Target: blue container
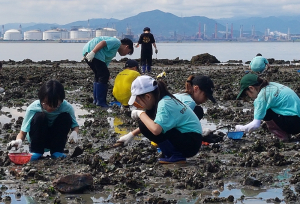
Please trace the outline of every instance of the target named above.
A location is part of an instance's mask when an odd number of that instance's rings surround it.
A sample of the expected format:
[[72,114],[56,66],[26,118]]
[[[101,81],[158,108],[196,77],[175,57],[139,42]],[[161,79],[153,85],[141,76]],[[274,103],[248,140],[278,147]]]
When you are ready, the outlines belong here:
[[300,73],[300,70],[297,70],[298,73]]
[[120,107],[121,107],[121,103],[117,101],[113,101],[111,102],[110,102],[109,106],[113,106],[114,104]]
[[244,133],[243,131],[237,131],[235,132],[228,132],[227,134],[228,138],[233,139],[241,139],[243,137]]

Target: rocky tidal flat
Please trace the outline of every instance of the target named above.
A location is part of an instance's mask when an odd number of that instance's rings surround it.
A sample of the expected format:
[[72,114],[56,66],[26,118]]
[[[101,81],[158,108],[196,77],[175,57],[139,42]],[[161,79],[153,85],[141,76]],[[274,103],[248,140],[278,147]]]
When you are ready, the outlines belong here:
[[[92,102],[93,73],[85,63],[65,60],[52,62],[48,61],[35,62],[28,60],[17,62],[11,60],[3,62],[3,68],[0,74],[0,86],[6,90],[0,96],[0,188],[1,202],[9,203],[29,197],[37,203],[69,203],[70,199],[74,203],[189,203],[249,203],[300,203],[300,135],[293,135],[289,142],[282,142],[276,138],[263,126],[257,131],[247,134],[240,140],[231,140],[226,137],[226,130],[214,132],[224,141],[202,146],[198,154],[187,160],[187,164],[162,165],[157,163],[157,159],[160,155],[150,142],[141,136],[138,140],[134,140],[129,146],[112,148],[116,141],[123,134],[137,127],[137,122],[131,119],[129,111],[114,105],[107,110],[96,106]],[[80,115],[82,122],[79,134],[81,138],[79,143],[67,143],[65,150],[68,158],[55,160],[48,156],[40,160],[22,165],[16,165],[9,160],[6,144],[15,139],[23,120],[22,116],[15,117],[15,113],[4,111],[8,109],[17,110],[20,115],[25,114],[26,107],[37,98],[37,92],[41,85],[49,79],[59,80],[65,87],[67,101],[81,106],[74,112],[84,110],[84,114]],[[148,74],[155,77],[164,70],[166,73],[165,81],[171,93],[183,92],[185,81],[190,74],[202,74],[211,77],[215,84],[214,95],[218,103],[214,105],[209,101],[204,104],[205,112],[204,119],[218,127],[224,125],[233,127],[237,124],[244,124],[253,120],[253,105],[251,101],[235,100],[238,93],[240,79],[249,70],[248,66],[234,62],[222,65],[198,58],[190,61],[177,59],[171,60],[154,60],[153,72]],[[300,65],[272,64],[270,71],[262,75],[270,81],[275,81],[290,86],[300,97]],[[109,65],[112,79],[123,69],[126,59],[114,61]],[[271,190],[278,189],[278,193],[273,193],[271,197],[258,195],[259,193]],[[113,101],[112,86],[110,86],[107,101]],[[235,193],[231,189],[239,190],[242,194]]]

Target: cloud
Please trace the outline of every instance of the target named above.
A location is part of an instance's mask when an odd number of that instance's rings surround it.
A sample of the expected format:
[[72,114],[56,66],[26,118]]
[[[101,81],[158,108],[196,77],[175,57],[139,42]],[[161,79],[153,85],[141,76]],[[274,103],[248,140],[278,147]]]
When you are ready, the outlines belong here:
[[74,21],[91,19],[92,18],[110,18],[123,19],[137,14],[141,12],[150,11],[156,9],[171,13],[175,15],[184,17],[191,16],[205,16],[209,18],[228,18],[238,16],[243,16],[247,17],[254,16],[259,16],[263,17],[285,15],[295,15],[299,13],[300,5],[299,0],[263,0],[212,0],[208,1],[190,0],[154,0],[150,1],[130,0],[57,0],[2,0],[0,10],[0,24],[13,23],[26,23],[33,22],[66,24]]

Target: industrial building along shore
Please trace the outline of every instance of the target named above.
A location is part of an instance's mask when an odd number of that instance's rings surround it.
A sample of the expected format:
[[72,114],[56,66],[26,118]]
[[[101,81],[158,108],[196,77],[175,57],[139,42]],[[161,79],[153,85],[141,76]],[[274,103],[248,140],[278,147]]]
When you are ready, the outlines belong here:
[[[3,26],[2,31],[3,35],[0,39],[0,42],[22,42],[20,41],[29,42],[35,41],[40,42],[86,42],[95,37],[106,36],[117,37],[117,30],[112,28],[101,28],[94,30],[87,28],[74,28],[69,31],[65,29],[54,29],[45,31],[37,30],[30,30],[23,33],[20,25],[20,29],[11,29],[4,32]],[[125,37],[133,39],[133,35],[130,34],[130,30],[127,28],[127,34],[120,36],[121,39]]]

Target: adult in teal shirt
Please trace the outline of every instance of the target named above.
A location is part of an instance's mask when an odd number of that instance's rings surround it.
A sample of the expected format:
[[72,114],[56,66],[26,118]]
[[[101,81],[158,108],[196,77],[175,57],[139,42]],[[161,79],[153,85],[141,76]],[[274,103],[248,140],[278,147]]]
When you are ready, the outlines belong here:
[[240,91],[237,97],[237,99],[245,94],[254,100],[254,120],[250,123],[246,125],[237,125],[236,130],[248,132],[259,128],[262,120],[266,122],[267,125],[270,132],[274,134],[279,138],[283,140],[288,140],[290,134],[296,134],[300,133],[300,100],[297,94],[293,90],[286,86],[275,82],[269,82],[266,80],[261,78],[254,74],[247,74],[241,79],[240,86]]
[[111,61],[116,55],[117,52],[122,56],[129,54],[131,55],[134,52],[133,43],[130,39],[126,38],[120,40],[114,37],[102,36],[94,38],[87,43],[84,47],[82,53],[85,58],[85,60],[90,67],[93,71],[95,76],[93,86],[93,93],[94,99],[93,103],[97,105],[103,107],[108,107],[106,100],[107,93],[108,89],[108,82],[110,75],[108,68],[108,66]]
[[128,134],[121,137],[117,142],[122,142],[126,145],[139,133],[141,133],[151,141],[155,142],[158,145],[162,152],[167,157],[159,159],[159,163],[165,164],[172,163],[185,163],[187,157],[191,157],[197,154],[202,142],[202,130],[200,122],[198,118],[194,113],[192,109],[169,93],[164,82],[162,81],[156,81],[149,76],[138,76],[133,82],[131,88],[131,97],[128,103],[130,106],[135,102],[141,105],[146,110],[133,110],[131,114],[131,118],[139,118],[139,128]]
[[22,124],[21,129],[15,140],[8,143],[8,147],[16,146],[17,148],[21,147],[23,141],[26,137],[30,143],[29,149],[32,154],[31,161],[39,159],[44,153],[45,149],[49,149],[50,153],[53,158],[66,157],[64,153],[64,148],[68,138],[67,136],[70,130],[72,130],[69,139],[73,139],[76,143],[78,139],[77,135],[79,130],[79,126],[76,119],[73,107],[65,100],[65,93],[63,85],[59,82],[55,80],[51,80],[43,84],[38,93],[38,99],[28,106]]
[[262,56],[259,52],[252,60],[253,61],[251,61],[249,66],[252,71],[260,73],[269,69],[270,67],[269,63],[267,59],[263,57]]

